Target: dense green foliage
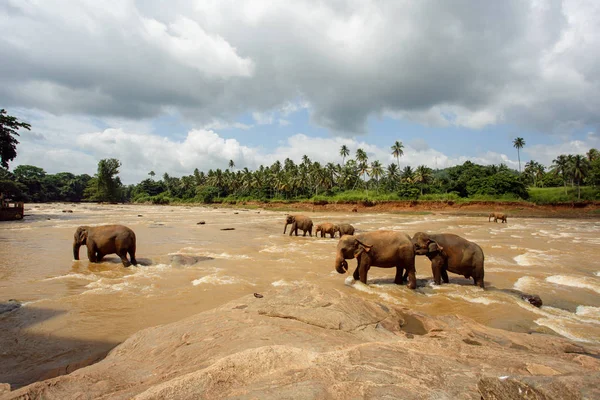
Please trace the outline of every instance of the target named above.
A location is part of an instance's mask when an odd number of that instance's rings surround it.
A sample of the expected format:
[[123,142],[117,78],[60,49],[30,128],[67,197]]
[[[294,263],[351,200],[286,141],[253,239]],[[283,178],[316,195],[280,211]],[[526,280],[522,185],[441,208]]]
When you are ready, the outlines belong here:
[[30,130],[30,124],[18,120],[18,118],[8,115],[5,109],[0,109],[0,167],[8,170],[8,163],[16,157],[16,145],[19,143],[15,136],[19,136],[18,130],[19,128]]
[[[526,163],[523,173],[510,169],[504,164],[483,166],[468,161],[461,165],[435,170],[425,166],[399,168],[399,159],[403,154],[403,144],[397,141],[390,147],[396,162],[385,167],[377,160],[370,163],[364,150],[358,148],[353,159],[347,147],[342,145],[339,153],[343,164],[330,162],[323,165],[304,156],[299,164],[288,158],[252,171],[247,168],[235,171],[235,161],[229,160],[227,170],[212,169],[205,173],[196,168],[190,176],[173,177],[164,172],[161,180],[155,180],[156,173],[150,170],[148,178],[135,185],[124,186],[118,176],[121,163],[116,159],[104,159],[99,161],[97,172],[93,177],[86,175],[77,176],[67,172],[49,175],[41,168],[29,165],[18,166],[13,173],[0,168],[0,190],[11,198],[35,202],[50,201],[79,201],[130,202],[161,204],[188,202],[208,203],[217,202],[233,203],[252,200],[269,201],[362,202],[405,200],[435,200],[459,202],[473,200],[530,200],[539,203],[566,202],[578,199],[600,200],[600,158],[597,150],[591,149],[587,155],[559,155],[549,169],[533,160]],[[525,144],[522,138],[516,138],[514,145],[518,150]]]

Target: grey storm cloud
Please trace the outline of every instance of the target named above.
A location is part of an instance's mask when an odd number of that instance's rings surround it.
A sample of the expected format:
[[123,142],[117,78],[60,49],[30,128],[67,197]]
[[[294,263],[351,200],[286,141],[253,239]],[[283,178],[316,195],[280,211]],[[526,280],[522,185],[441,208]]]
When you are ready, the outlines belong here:
[[232,119],[245,112],[266,112],[299,99],[309,102],[312,121],[339,134],[351,135],[364,132],[368,116],[390,115],[431,124],[456,124],[474,128],[504,121],[542,130],[599,125],[600,119],[600,57],[592,56],[600,46],[600,7],[593,0],[511,0],[490,2],[458,1],[311,1],[277,2],[257,1],[170,1],[168,5],[158,1],[46,1],[8,0],[0,3],[0,96],[4,106],[41,109],[52,113],[133,118],[156,117],[172,107],[196,123]]

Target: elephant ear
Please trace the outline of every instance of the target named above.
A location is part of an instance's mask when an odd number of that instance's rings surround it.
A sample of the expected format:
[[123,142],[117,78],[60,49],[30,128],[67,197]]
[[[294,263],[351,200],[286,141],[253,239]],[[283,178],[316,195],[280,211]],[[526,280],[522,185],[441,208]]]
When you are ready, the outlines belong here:
[[356,246],[357,246],[355,251],[354,253],[354,257],[357,258],[364,252],[369,253],[372,247],[361,242],[357,239],[355,239]]
[[76,236],[79,243],[83,244],[86,242],[87,236],[87,229],[83,227],[80,227],[77,229]]
[[443,247],[438,245],[435,241],[431,241],[428,246],[428,252],[432,253],[437,252],[439,251],[440,253],[443,249]]

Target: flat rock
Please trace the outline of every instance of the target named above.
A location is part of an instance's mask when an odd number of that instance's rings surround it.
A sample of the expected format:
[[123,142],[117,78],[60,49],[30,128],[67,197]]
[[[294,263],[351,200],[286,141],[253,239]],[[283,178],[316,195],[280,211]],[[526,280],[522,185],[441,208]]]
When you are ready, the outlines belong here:
[[16,300],[12,299],[5,302],[0,303],[0,314],[1,314],[12,311],[21,307],[21,303]]
[[[338,290],[304,284],[274,288],[264,292],[264,298],[255,298],[253,293],[221,306],[174,323],[148,328],[137,333],[115,348],[100,362],[74,371],[67,375],[32,384],[4,395],[2,399],[33,398],[55,399],[76,398],[137,399],[250,398],[269,399],[289,398],[300,399],[396,398],[407,399],[511,399],[600,398],[600,367],[594,362],[600,351],[599,346],[575,344],[564,338],[543,334],[531,335],[490,328],[464,317],[452,316],[431,317],[394,304],[370,301],[356,295],[346,288]],[[524,390],[531,397],[523,397]]]

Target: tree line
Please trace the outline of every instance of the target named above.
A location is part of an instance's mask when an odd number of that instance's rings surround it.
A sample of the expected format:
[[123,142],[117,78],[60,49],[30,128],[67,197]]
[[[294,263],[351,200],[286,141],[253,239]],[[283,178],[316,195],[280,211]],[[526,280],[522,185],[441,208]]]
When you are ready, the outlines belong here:
[[[287,158],[267,166],[261,165],[256,170],[236,169],[234,160],[230,160],[225,169],[210,169],[206,172],[195,169],[192,174],[175,178],[166,172],[158,180],[154,171],[149,171],[149,177],[134,185],[123,185],[119,177],[121,162],[113,158],[100,160],[95,176],[68,173],[48,174],[41,168],[30,165],[20,165],[11,172],[7,169],[8,162],[16,157],[16,152],[1,152],[0,191],[16,200],[37,202],[54,201],[149,202],[156,204],[167,204],[173,202],[203,202],[253,200],[293,200],[329,198],[340,200],[450,199],[469,198],[518,200],[529,198],[528,187],[560,187],[577,186],[579,199],[581,185],[600,186],[600,158],[597,149],[590,149],[587,155],[559,155],[549,168],[533,160],[526,163],[522,173],[504,165],[479,165],[468,161],[461,165],[433,170],[425,165],[400,167],[400,159],[404,154],[404,147],[401,141],[396,141],[389,149],[396,160],[385,167],[379,160],[369,161],[367,153],[359,147],[353,155],[346,145],[340,146],[338,162],[319,163],[304,155],[299,163]],[[19,127],[29,129],[29,125],[10,117],[6,122],[14,134]],[[520,149],[525,146],[524,138],[516,138],[512,143],[518,152],[520,169]],[[6,144],[13,150],[18,142]]]

